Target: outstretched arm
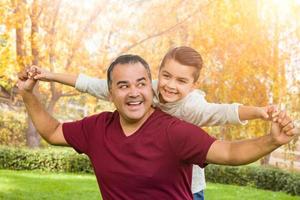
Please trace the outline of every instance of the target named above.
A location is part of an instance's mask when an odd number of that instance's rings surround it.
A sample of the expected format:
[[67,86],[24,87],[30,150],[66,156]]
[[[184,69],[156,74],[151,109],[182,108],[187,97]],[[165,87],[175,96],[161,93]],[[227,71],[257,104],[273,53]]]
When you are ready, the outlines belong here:
[[18,88],[22,97],[27,110],[32,120],[34,125],[39,133],[45,140],[51,144],[56,145],[63,145],[67,146],[68,145],[63,135],[62,126],[62,124],[60,123],[48,113],[47,112],[33,93],[32,90],[34,86],[36,81],[31,79],[21,78],[18,82]]
[[246,106],[235,103],[229,104],[223,104],[211,103],[207,102],[205,98],[205,94],[200,90],[195,90],[189,94],[183,106],[178,108],[180,111],[178,117],[186,121],[194,124],[198,126],[213,126],[227,124],[245,124],[248,122],[245,120],[258,119],[262,119],[269,120],[270,118],[269,113],[277,108],[274,106],[257,107],[251,106]]
[[269,105],[264,107],[248,106],[240,105],[238,109],[238,112],[240,120],[246,120],[259,119],[270,120],[271,116],[270,115],[272,112],[277,111],[277,107],[273,105]]
[[49,82],[57,82],[62,84],[67,85],[74,87],[75,87],[75,84],[78,77],[78,75],[67,74],[63,73],[57,73],[46,70],[46,69],[35,66],[31,66],[27,71],[29,78],[34,78],[32,79],[39,80]]
[[229,142],[225,141],[215,141],[211,146],[208,152],[206,160],[209,164],[210,163],[225,165],[241,165],[251,163],[268,154],[280,146],[289,142],[295,137],[295,129],[291,119],[282,112],[281,112],[277,121],[272,123],[271,133],[267,135],[258,138],[240,141]]
[[52,81],[67,85],[74,87],[79,91],[81,92],[88,93],[100,99],[108,101],[109,99],[109,93],[106,80],[91,77],[83,74],[75,75],[70,74],[60,73],[51,72],[45,69],[37,67],[38,66],[32,66],[28,69],[29,77],[38,80],[50,82]]

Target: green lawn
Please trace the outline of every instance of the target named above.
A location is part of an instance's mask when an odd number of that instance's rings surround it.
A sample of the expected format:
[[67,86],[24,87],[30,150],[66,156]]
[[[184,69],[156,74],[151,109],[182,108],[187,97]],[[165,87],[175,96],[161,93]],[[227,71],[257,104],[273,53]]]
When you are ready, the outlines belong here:
[[[26,171],[20,171],[0,170],[0,199],[11,200],[34,200],[51,199],[67,200],[74,199],[87,200],[100,199],[100,195],[94,175],[63,174]],[[238,199],[273,200],[273,199],[280,200],[300,200],[300,197],[290,196],[284,193],[261,190],[249,187],[243,187],[208,183],[208,186],[205,192],[206,200],[234,200]]]

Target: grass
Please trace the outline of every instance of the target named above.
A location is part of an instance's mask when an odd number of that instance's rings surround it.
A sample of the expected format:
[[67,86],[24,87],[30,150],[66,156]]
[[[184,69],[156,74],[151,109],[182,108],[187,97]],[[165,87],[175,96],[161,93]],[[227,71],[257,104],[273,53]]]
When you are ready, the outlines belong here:
[[[52,173],[25,171],[0,170],[0,199],[11,200],[47,200],[51,199],[68,200],[73,199],[88,200],[101,199],[95,177],[92,175],[80,174]],[[275,192],[263,190],[259,190],[251,187],[245,187],[208,183],[207,189],[205,191],[205,197],[209,200],[227,200],[246,199],[266,200],[270,199],[283,200],[300,200],[300,197],[291,196],[281,192]]]
[[231,185],[216,184],[208,183],[206,188],[205,191],[205,198],[208,200],[235,200],[239,199],[248,200],[254,200],[252,199],[259,200],[300,200],[300,196],[291,196],[285,193],[281,192],[276,192],[265,190],[258,189],[251,187],[246,187]]
[[42,200],[57,199],[61,200],[80,199],[93,200],[100,199],[100,193],[94,176],[92,175],[80,174],[82,175],[74,174],[68,174],[48,173],[40,172],[24,171],[20,171],[0,170],[0,199],[11,200]]

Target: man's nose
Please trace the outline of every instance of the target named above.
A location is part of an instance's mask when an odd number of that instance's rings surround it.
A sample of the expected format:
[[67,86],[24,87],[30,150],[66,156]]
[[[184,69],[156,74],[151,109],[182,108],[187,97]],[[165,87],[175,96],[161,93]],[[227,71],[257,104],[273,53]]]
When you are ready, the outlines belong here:
[[140,94],[139,89],[138,88],[133,86],[134,87],[131,87],[129,92],[129,96],[134,97],[141,95]]

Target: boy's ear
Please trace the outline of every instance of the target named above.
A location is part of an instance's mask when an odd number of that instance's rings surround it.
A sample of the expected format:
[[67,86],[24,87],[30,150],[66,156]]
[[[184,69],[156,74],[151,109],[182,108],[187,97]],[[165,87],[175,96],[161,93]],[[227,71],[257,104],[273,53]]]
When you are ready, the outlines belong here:
[[197,82],[193,82],[192,87],[193,90],[196,89]]

